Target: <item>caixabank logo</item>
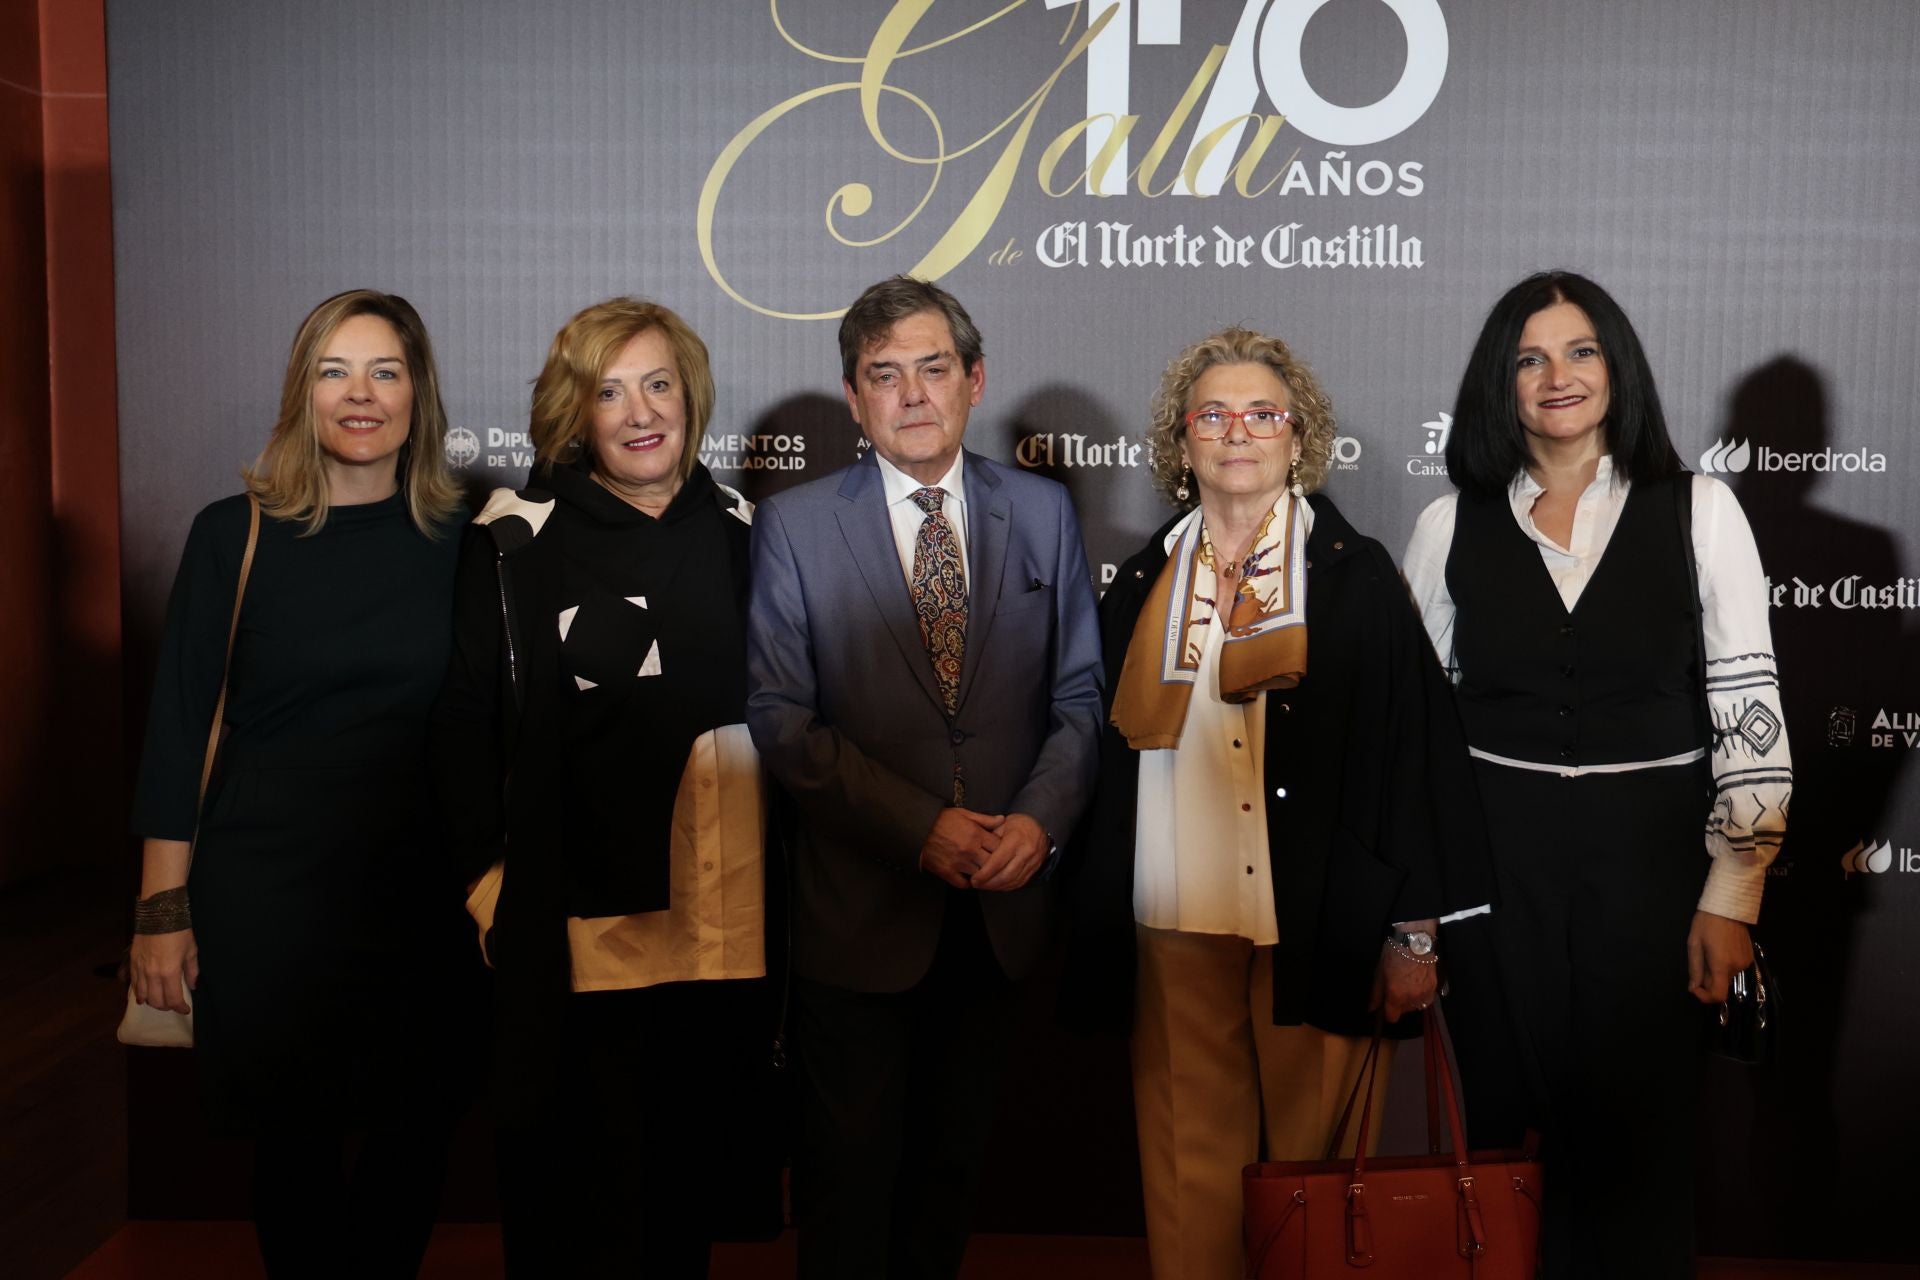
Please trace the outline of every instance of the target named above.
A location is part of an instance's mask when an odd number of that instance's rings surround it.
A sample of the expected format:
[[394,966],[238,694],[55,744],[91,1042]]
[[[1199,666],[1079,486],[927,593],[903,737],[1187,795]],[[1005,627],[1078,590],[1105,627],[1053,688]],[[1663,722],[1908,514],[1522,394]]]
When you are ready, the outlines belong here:
[[1452,414],[1441,410],[1435,417],[1422,423],[1419,428],[1421,448],[1419,453],[1407,455],[1406,470],[1408,475],[1445,477],[1447,473],[1445,455],[1453,423]]
[[1920,874],[1920,857],[1911,846],[1896,847],[1886,839],[1858,842],[1842,856],[1840,861],[1844,876],[1849,879],[1856,875],[1876,875],[1894,873]]
[[1711,474],[1739,474],[1750,470],[1760,473],[1884,473],[1888,470],[1886,454],[1864,447],[1852,450],[1823,449],[1803,451],[1780,451],[1729,435],[1710,445],[1699,457],[1700,471]]

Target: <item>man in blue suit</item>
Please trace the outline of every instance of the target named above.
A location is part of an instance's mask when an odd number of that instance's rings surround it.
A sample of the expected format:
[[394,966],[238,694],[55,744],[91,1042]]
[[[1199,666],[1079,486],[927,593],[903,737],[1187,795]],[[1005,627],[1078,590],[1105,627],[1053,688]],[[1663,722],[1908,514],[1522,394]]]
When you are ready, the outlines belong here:
[[959,1269],[1020,983],[1046,942],[1052,863],[1091,795],[1101,711],[1099,644],[1089,572],[1071,501],[1063,487],[964,451],[965,426],[986,385],[980,334],[962,306],[937,285],[897,276],[867,289],[844,316],[840,331],[844,396],[872,449],[851,467],[768,499],[755,513],[749,634],[749,728],[768,769],[794,803],[786,835],[791,867],[793,1007],[802,1125],[795,1189],[802,1277],[953,1277]]

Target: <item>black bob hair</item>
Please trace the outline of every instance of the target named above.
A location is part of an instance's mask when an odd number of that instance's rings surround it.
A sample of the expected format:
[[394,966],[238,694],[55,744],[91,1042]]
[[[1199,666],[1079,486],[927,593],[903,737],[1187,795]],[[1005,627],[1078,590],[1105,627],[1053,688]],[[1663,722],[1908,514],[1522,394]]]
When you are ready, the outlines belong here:
[[1551,271],[1532,274],[1508,290],[1492,308],[1479,334],[1460,385],[1445,456],[1450,480],[1466,495],[1483,498],[1503,494],[1531,456],[1515,403],[1518,343],[1528,318],[1560,301],[1577,305],[1589,318],[1608,370],[1609,405],[1603,425],[1616,476],[1636,482],[1659,480],[1684,469],[1669,436],[1651,369],[1633,326],[1612,296],[1590,279],[1571,272]]

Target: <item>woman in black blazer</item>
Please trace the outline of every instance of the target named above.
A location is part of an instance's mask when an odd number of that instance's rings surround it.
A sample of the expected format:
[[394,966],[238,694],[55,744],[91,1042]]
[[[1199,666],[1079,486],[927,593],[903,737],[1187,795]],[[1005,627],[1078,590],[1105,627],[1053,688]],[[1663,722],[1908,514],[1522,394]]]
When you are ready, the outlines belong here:
[[1150,1249],[1157,1275],[1232,1277],[1242,1274],[1240,1168],[1252,1160],[1320,1157],[1357,1074],[1377,1010],[1392,1020],[1435,999],[1438,920],[1488,904],[1487,874],[1470,807],[1456,804],[1465,758],[1439,671],[1390,557],[1318,493],[1335,436],[1331,407],[1311,373],[1280,340],[1234,327],[1188,348],[1165,371],[1148,435],[1158,489],[1182,509],[1121,567],[1100,608],[1111,722],[1103,736],[1099,791],[1076,849],[1073,924],[1063,1008],[1069,1023],[1131,1034]]

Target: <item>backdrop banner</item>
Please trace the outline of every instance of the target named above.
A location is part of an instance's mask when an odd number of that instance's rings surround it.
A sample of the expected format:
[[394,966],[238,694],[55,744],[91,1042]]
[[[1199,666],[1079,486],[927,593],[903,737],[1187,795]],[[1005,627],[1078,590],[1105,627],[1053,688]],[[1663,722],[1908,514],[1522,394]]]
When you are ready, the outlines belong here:
[[[1151,489],[1142,431],[1161,368],[1182,346],[1235,321],[1283,336],[1320,375],[1340,422],[1328,494],[1398,557],[1422,507],[1449,490],[1443,456],[1454,393],[1480,319],[1523,273],[1561,265],[1594,276],[1621,300],[1647,347],[1682,456],[1738,492],[1763,553],[1798,780],[1786,849],[1771,875],[1761,928],[1785,998],[1784,1057],[1765,1071],[1714,1064],[1704,1115],[1703,1251],[1826,1258],[1914,1257],[1906,1200],[1916,1146],[1920,897],[1920,722],[1915,300],[1920,291],[1920,7],[1902,0],[1617,0],[1604,6],[1525,0],[748,0],[685,5],[615,0],[203,0],[189,5],[108,0],[126,597],[132,688],[145,688],[158,621],[189,521],[264,444],[295,325],[321,297],[359,285],[407,295],[432,329],[453,425],[446,453],[481,488],[525,479],[529,385],[559,324],[589,302],[635,292],[676,308],[710,344],[719,397],[703,458],[753,498],[829,473],[864,448],[841,397],[834,323],[863,286],[900,270],[941,280],[982,327],[989,377],[967,443],[1071,488],[1099,587],[1169,512]],[[1045,1092],[998,1140],[988,1226],[1065,1232],[1138,1229],[1124,1063],[1064,1041],[1034,1018]],[[142,1155],[136,1116],[135,1204],[195,1194]]]

